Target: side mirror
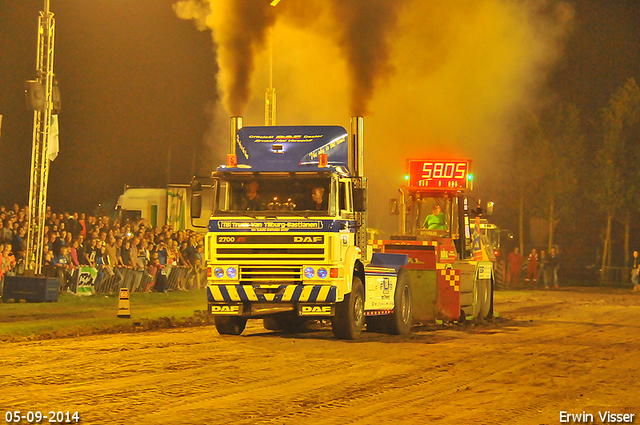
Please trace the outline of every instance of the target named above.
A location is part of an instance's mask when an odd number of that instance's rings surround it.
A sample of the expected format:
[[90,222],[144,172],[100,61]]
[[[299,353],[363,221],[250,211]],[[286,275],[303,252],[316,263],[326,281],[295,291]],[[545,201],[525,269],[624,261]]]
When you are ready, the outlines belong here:
[[366,188],[354,188],[353,190],[354,212],[364,212],[366,209]]
[[493,213],[494,206],[494,202],[492,201],[491,201],[487,203],[486,214],[487,216],[491,216]]
[[201,218],[202,202],[202,187],[200,181],[192,181],[190,186],[191,192],[190,208],[191,218]]
[[390,215],[399,215],[398,200],[394,198],[389,200],[389,211]]

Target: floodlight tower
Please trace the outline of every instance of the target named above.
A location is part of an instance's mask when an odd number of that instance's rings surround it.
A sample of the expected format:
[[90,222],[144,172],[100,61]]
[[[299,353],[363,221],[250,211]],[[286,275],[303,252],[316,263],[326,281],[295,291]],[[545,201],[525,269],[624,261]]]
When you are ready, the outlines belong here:
[[53,106],[53,91],[54,72],[53,74],[55,22],[53,15],[50,11],[50,0],[44,0],[44,11],[40,12],[38,32],[37,71],[37,83],[41,84],[45,104],[34,111],[33,139],[28,218],[28,229],[25,264],[26,273],[41,274],[44,237],[44,228],[47,198],[47,188],[49,169],[49,160],[47,156]]

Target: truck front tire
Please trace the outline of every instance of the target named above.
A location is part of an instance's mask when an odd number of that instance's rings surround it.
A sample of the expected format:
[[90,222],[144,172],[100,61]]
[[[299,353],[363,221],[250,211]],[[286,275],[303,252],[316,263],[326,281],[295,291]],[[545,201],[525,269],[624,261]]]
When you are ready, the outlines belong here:
[[235,316],[215,316],[214,320],[217,331],[222,335],[240,335],[244,330],[246,326],[247,318],[243,317]]
[[364,313],[364,288],[362,282],[359,277],[354,275],[351,293],[345,295],[344,300],[336,305],[336,313],[332,320],[332,329],[335,337],[339,339],[345,339],[352,340],[357,339],[364,325],[365,320]]

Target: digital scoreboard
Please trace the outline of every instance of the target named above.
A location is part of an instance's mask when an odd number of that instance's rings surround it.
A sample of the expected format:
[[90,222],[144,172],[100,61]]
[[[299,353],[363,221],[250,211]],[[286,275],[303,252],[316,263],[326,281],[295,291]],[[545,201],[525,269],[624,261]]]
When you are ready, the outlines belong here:
[[409,177],[408,182],[409,189],[450,190],[458,190],[470,187],[469,182],[471,160],[408,160]]

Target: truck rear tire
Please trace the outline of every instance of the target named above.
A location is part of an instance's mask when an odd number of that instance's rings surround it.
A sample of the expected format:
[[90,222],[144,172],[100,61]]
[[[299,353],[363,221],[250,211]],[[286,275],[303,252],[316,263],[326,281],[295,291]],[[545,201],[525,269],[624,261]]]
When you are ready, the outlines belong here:
[[354,275],[351,294],[345,294],[344,300],[336,305],[336,313],[332,320],[332,329],[335,337],[339,339],[345,339],[352,340],[357,339],[363,328],[365,319],[364,314],[364,290],[362,282],[359,277]]
[[411,288],[409,275],[406,271],[401,270],[398,277],[394,295],[394,311],[387,319],[389,320],[388,325],[389,333],[396,335],[404,335],[409,334],[412,322]]
[[214,320],[217,331],[222,335],[240,335],[244,330],[246,326],[247,318],[243,317],[235,316],[215,316]]

